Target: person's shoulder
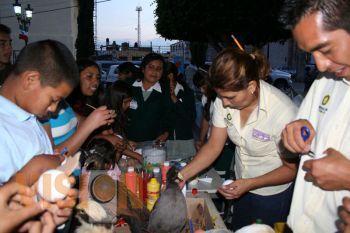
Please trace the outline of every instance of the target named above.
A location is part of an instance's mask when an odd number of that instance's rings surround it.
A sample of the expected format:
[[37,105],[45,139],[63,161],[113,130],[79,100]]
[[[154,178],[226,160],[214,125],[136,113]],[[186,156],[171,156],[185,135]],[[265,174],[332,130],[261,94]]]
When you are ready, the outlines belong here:
[[266,104],[266,108],[271,110],[272,109],[280,109],[278,110],[279,112],[282,108],[284,110],[282,111],[293,113],[297,112],[297,107],[290,97],[277,88],[263,81],[261,87],[264,94],[265,95],[260,98],[264,98],[264,100]]

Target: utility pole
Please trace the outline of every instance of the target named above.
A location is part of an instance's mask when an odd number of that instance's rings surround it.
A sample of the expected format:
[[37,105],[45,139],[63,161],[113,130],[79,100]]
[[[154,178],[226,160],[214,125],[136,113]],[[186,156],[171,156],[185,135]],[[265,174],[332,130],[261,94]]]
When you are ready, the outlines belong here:
[[94,38],[95,50],[96,52],[98,48],[97,45],[97,41],[98,43],[97,38],[97,0],[94,0],[94,7],[93,16],[94,32]]
[[140,12],[142,11],[142,7],[141,6],[138,6],[137,5],[136,10],[138,13],[138,19],[137,34],[137,43],[140,48],[141,46],[141,32],[140,17]]

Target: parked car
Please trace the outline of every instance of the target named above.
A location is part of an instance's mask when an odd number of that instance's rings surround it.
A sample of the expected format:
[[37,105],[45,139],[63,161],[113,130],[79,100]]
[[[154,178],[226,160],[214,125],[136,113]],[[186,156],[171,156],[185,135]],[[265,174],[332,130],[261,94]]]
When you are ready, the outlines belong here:
[[299,94],[293,89],[292,84],[292,76],[290,73],[276,69],[272,69],[270,73],[269,79],[266,81],[268,82],[274,86],[279,89],[293,100]]
[[287,72],[276,69],[272,69],[270,73],[270,78],[269,82],[276,87],[280,89],[283,89],[288,88],[292,83],[292,81],[291,74]]
[[107,83],[111,83],[115,82],[118,78],[118,66],[120,65],[111,65],[107,74],[106,73],[106,77],[103,81],[101,78],[101,81]]
[[[106,84],[110,84],[118,80],[118,75],[119,69],[118,71],[119,64],[115,65],[111,65],[108,70],[108,72],[102,73],[101,78],[101,82]],[[134,61],[136,62],[133,62],[138,69],[140,66],[138,64],[142,63],[138,61]]]

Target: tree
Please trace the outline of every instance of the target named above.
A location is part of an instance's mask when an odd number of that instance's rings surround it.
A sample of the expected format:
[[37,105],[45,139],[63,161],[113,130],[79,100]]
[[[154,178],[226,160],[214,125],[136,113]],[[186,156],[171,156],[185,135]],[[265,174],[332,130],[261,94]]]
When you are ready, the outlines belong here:
[[208,0],[154,0],[157,5],[155,12],[156,18],[156,29],[159,34],[168,39],[174,39],[203,42],[209,42],[218,50],[228,45],[234,43],[230,34],[234,34],[239,41],[243,44],[249,44],[260,47],[268,42],[284,40],[290,37],[289,31],[284,30],[278,20],[278,16],[283,0],[271,0],[267,1],[257,0],[222,0],[218,1]]
[[194,64],[199,67],[203,66],[205,64],[207,48],[208,48],[208,44],[207,43],[199,42],[190,42],[191,60],[192,58],[191,63]]
[[79,6],[79,12],[77,20],[78,24],[78,33],[75,45],[77,51],[76,55],[77,59],[89,57],[95,53],[94,35],[93,20],[94,0],[78,0]]

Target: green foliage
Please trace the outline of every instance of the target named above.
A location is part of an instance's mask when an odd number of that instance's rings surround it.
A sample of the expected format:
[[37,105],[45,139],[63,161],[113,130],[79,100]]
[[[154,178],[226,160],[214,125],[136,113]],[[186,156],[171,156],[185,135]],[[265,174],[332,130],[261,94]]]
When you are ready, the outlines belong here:
[[155,13],[157,17],[156,24],[157,33],[168,39],[177,39],[181,40],[220,43],[221,47],[232,43],[232,38],[229,36],[233,33],[239,41],[245,44],[260,46],[268,42],[283,40],[290,37],[290,33],[284,30],[278,20],[278,16],[283,0],[270,0],[266,1],[260,0],[222,0],[218,1],[208,0],[155,0],[157,6]]
[[94,0],[78,0],[79,6],[79,13],[77,21],[78,23],[78,33],[75,45],[77,51],[76,55],[78,59],[82,58],[86,58],[92,55],[94,55],[95,50],[94,39],[93,16],[94,4]]

